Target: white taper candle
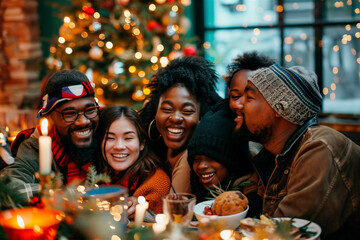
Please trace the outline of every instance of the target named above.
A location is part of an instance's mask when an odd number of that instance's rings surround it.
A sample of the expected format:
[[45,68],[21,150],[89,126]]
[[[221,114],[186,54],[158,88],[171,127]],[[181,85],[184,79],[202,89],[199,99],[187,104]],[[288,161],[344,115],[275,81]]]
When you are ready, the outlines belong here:
[[41,128],[42,136],[39,137],[39,168],[40,174],[45,175],[49,174],[51,172],[52,154],[51,143],[52,141],[50,136],[47,136],[48,132],[48,121],[45,117],[41,124]]

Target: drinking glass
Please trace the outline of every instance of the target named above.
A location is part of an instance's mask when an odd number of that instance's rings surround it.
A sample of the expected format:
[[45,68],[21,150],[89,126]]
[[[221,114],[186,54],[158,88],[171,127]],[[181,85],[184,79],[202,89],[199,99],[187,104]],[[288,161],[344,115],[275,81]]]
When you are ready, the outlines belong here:
[[169,194],[163,198],[163,208],[164,212],[168,217],[169,218],[172,225],[176,224],[180,224],[184,227],[188,227],[189,224],[193,217],[195,202],[196,204],[196,196],[192,194],[188,193],[171,193]]

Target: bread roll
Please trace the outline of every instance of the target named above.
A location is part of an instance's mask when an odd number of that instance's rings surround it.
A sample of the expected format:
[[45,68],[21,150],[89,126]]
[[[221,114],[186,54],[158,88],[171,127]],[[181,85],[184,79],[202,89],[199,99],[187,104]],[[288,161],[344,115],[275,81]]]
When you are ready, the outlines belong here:
[[235,214],[243,211],[247,208],[248,204],[248,200],[246,196],[242,193],[239,191],[228,191],[223,193],[216,197],[212,208],[212,211],[214,215],[222,216]]

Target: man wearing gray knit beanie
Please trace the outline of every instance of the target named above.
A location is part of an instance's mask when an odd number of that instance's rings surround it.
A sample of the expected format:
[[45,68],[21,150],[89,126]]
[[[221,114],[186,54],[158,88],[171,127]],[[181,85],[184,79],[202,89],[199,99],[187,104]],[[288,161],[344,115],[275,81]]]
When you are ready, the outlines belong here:
[[38,118],[46,118],[49,122],[48,135],[52,139],[51,150],[52,164],[46,168],[40,169],[39,158],[39,139],[42,134],[42,130],[39,125],[35,129],[23,131],[15,141],[12,147],[14,151],[14,144],[18,148],[13,153],[15,158],[15,162],[2,170],[1,175],[9,175],[13,180],[11,184],[27,197],[31,197],[33,192],[39,191],[39,179],[35,178],[35,173],[40,171],[41,174],[49,174],[51,170],[62,174],[64,184],[70,183],[76,180],[84,180],[88,169],[92,164],[96,147],[96,142],[94,137],[94,133],[98,123],[98,105],[95,100],[94,95],[94,84],[90,83],[86,75],[76,70],[63,70],[53,74],[48,80],[43,99],[43,105],[37,114]]
[[321,111],[322,98],[318,86],[316,74],[299,66],[285,68],[275,64],[269,67],[256,70],[248,77],[248,81],[242,92],[242,99],[244,106],[240,114],[243,119],[243,124],[241,129],[246,131],[249,139],[263,144],[263,148],[252,161],[261,179],[258,192],[263,199],[263,213],[273,217],[294,217],[306,219],[318,223],[322,229],[322,239],[359,239],[360,205],[360,147],[340,133],[330,128],[319,125],[317,115]]

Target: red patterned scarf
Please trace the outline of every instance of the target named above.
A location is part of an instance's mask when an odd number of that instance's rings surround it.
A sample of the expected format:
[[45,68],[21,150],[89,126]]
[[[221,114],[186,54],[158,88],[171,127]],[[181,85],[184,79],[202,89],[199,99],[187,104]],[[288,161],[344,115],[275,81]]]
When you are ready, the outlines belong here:
[[[49,135],[52,139],[52,148],[53,156],[57,164],[62,168],[66,167],[67,169],[67,185],[75,180],[79,180],[82,181],[86,179],[86,176],[88,169],[92,164],[90,163],[80,166],[79,167],[75,158],[74,160],[74,155],[65,151],[64,148],[61,143],[61,139],[59,135],[57,133],[54,128],[49,132]],[[41,130],[39,125],[37,128],[41,135]]]

